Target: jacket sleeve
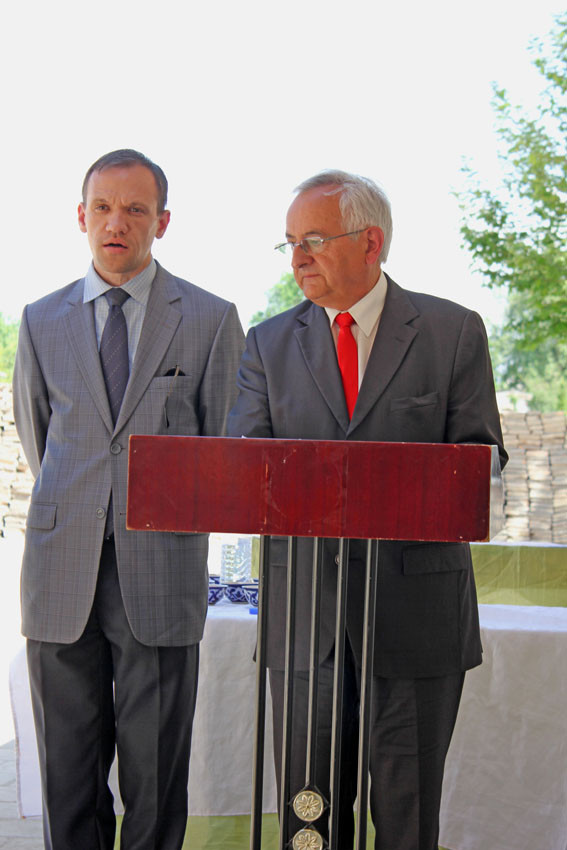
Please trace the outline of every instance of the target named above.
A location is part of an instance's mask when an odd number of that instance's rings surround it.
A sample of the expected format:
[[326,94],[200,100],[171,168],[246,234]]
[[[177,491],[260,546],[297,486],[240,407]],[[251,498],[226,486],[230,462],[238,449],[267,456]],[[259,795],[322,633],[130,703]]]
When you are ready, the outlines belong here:
[[507,461],[508,456],[504,448],[487,337],[484,325],[479,315],[471,311],[467,315],[463,323],[456,350],[451,379],[450,393],[447,414],[445,441],[449,443],[480,443],[497,445],[502,469]]
[[228,423],[228,435],[235,437],[241,436],[248,437],[273,437],[273,432],[270,411],[266,377],[262,360],[257,343],[255,329],[251,328],[248,333],[246,343],[246,348],[242,357],[237,379],[238,393],[236,403],[229,416]]
[[51,412],[47,388],[33,343],[28,323],[28,308],[26,307],[22,317],[14,370],[13,389],[14,412],[17,431],[30,468],[34,477],[38,477],[45,449]]
[[200,431],[203,436],[222,436],[226,434],[227,417],[236,397],[236,376],[244,344],[244,335],[236,309],[235,304],[229,304],[222,318],[212,345],[202,380],[199,395],[199,409]]

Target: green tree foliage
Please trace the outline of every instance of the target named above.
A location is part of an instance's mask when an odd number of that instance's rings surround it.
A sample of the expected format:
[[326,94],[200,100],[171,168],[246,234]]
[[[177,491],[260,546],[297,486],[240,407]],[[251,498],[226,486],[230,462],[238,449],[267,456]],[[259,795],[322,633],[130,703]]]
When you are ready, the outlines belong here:
[[7,319],[0,313],[0,381],[6,382],[12,380],[13,370],[18,338],[19,325],[19,321],[11,321]]
[[255,325],[268,318],[293,307],[303,299],[303,294],[296,282],[292,273],[286,273],[281,278],[267,293],[267,305],[265,310],[256,312],[251,318],[250,324]]
[[467,167],[468,187],[459,197],[463,211],[462,235],[478,269],[490,287],[505,287],[520,298],[508,313],[508,328],[515,351],[532,350],[541,345],[562,348],[561,342],[567,333],[567,14],[563,12],[557,19],[548,41],[534,41],[531,48],[535,55],[534,64],[543,77],[545,88],[535,115],[529,117],[521,107],[512,105],[505,89],[495,87],[493,104],[495,108],[505,177],[502,186],[495,190],[482,186],[474,172]]
[[529,394],[530,398],[529,407],[540,412],[567,410],[567,372],[565,368],[567,361],[567,341],[550,338],[546,339],[532,349],[525,346],[521,334],[521,316],[523,312],[522,296],[516,293],[512,293],[509,300],[508,311],[508,323],[503,327],[489,326],[490,349],[494,368],[497,389],[510,391],[512,397],[515,391]]

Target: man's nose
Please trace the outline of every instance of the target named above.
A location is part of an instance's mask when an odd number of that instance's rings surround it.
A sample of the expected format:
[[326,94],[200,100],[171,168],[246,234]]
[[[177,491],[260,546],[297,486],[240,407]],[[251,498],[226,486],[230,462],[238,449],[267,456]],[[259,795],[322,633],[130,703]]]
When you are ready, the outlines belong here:
[[302,248],[301,243],[296,243],[293,249],[292,254],[292,259],[291,263],[293,268],[297,268],[305,264],[312,262],[312,256],[309,254]]
[[114,233],[124,233],[128,228],[126,216],[122,211],[117,210],[110,213],[106,220],[106,229]]

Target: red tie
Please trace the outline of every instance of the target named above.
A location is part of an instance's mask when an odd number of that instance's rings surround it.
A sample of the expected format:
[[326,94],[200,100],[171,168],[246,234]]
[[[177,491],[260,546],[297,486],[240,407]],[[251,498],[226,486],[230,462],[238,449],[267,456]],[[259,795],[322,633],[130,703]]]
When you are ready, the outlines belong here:
[[335,320],[340,329],[337,344],[337,354],[349,416],[351,419],[358,393],[358,354],[357,345],[350,327],[354,321],[353,317],[347,312],[337,314]]

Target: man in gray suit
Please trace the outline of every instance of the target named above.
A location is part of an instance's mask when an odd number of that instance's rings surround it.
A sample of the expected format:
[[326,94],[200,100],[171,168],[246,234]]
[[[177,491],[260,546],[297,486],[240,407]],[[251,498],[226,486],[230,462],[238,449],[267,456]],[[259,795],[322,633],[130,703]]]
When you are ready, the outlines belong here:
[[107,777],[117,747],[120,787],[125,809],[121,841],[123,850],[179,850],[186,828],[189,754],[198,675],[198,653],[207,607],[207,535],[127,532],[125,523],[129,435],[134,434],[179,435],[222,435],[235,394],[234,382],[244,341],[235,306],[169,273],[151,257],[152,242],[165,234],[169,221],[166,177],[159,167],[137,151],[123,150],[104,155],[88,170],[78,211],[79,226],[87,235],[93,258],[86,276],[26,307],[22,320],[14,379],[14,403],[17,428],[35,480],[28,517],[22,576],[23,633],[28,638],[28,661],[42,780],[45,846],[51,850],[110,850],[114,847],[115,819]]
[[[278,247],[289,251],[296,280],[308,300],[250,330],[238,377],[239,397],[229,417],[228,433],[233,436],[343,440],[497,444],[505,459],[486,335],[480,316],[450,301],[402,289],[383,272],[393,228],[388,199],[372,181],[342,172],[325,172],[301,184],[287,215],[286,242]],[[380,547],[370,759],[372,812],[378,850],[436,850],[444,763],[456,717],[465,670],[481,663],[478,612],[469,545],[408,542],[383,542]],[[335,850],[352,847],[360,686],[365,543],[350,540],[339,834]],[[291,788],[292,796],[304,786],[312,543],[306,538],[299,540],[295,649],[296,671]],[[324,553],[319,666],[320,710],[316,785],[328,797],[329,762],[338,540],[326,539]],[[268,622],[267,657],[274,710],[274,740],[278,781],[281,756],[287,544],[276,537],[270,547],[271,574]],[[325,816],[314,825],[326,835]],[[301,825],[292,814],[291,835]]]

